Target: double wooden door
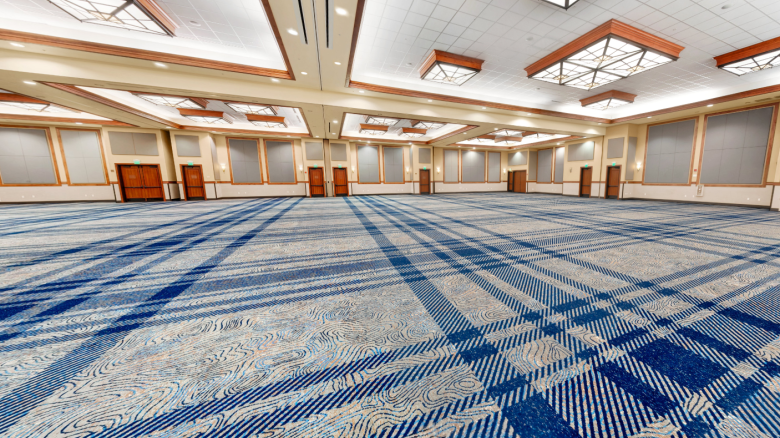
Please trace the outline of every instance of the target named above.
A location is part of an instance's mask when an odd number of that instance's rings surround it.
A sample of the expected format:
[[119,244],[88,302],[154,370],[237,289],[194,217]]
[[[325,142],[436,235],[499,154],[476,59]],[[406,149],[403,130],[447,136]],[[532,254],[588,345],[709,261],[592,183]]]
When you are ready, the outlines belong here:
[[617,199],[619,198],[620,180],[620,175],[621,171],[619,166],[615,166],[613,167],[609,167],[608,170],[607,185],[606,198]]
[[526,193],[527,181],[526,175],[526,171],[524,170],[522,171],[518,171],[512,172],[514,176],[513,177],[513,191],[517,193]]
[[204,180],[201,166],[192,166],[182,165],[182,172],[185,194],[185,200],[205,200],[206,198]]
[[158,165],[118,165],[119,178],[123,201],[128,202],[161,201],[165,200],[162,184],[161,173]]
[[334,196],[348,196],[348,186],[347,173],[346,169],[340,168],[333,168],[334,190]]
[[419,173],[420,177],[419,180],[420,194],[430,194],[430,171],[426,169],[427,170],[420,170]]
[[579,197],[591,197],[592,173],[592,168],[582,168],[581,171]]
[[310,166],[309,171],[310,197],[325,197],[325,188],[324,173],[323,168],[311,168]]

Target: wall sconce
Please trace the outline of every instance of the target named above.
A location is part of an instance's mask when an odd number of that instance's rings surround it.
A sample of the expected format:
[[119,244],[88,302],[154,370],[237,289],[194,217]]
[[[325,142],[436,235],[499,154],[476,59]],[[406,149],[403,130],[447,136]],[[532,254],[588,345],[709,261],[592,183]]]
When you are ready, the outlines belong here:
[[355,168],[353,165],[351,169],[353,173],[355,172]]
[[299,171],[303,171],[303,166],[301,165],[299,165]]
[[226,164],[224,163],[220,163],[221,168],[223,172],[226,170]]
[[436,169],[437,173],[440,173],[440,169],[438,166]]
[[410,169],[407,165],[406,170],[407,173],[410,172]]
[[641,169],[642,164],[641,162],[637,162],[636,164],[636,168],[637,170]]
[[503,170],[504,175],[505,174],[507,173],[507,169],[505,167]]

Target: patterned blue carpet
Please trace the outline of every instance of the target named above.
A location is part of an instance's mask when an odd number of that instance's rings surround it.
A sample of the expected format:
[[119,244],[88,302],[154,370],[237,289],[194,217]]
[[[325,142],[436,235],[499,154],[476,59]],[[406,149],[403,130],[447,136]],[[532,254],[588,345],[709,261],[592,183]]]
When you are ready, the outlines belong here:
[[0,207],[0,436],[17,437],[577,437],[780,437],[780,214],[758,209],[498,193],[454,195],[212,201],[197,203],[27,205]]

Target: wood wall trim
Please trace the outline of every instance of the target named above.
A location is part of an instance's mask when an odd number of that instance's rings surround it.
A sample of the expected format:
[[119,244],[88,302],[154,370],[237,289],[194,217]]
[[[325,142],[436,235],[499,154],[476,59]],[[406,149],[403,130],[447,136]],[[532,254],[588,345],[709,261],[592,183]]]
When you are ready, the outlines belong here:
[[224,113],[220,111],[199,110],[195,109],[181,108],[176,108],[182,116],[192,116],[211,117],[224,118]]
[[593,96],[583,99],[580,99],[581,105],[583,107],[597,102],[613,98],[622,100],[627,101],[633,103],[637,95],[616,90],[611,90],[606,92]]
[[422,78],[426,75],[435,62],[442,62],[465,67],[480,71],[481,71],[484,61],[476,58],[459,55],[439,50],[434,49],[425,60],[419,69],[419,73]]
[[40,122],[61,123],[81,123],[87,125],[115,126],[118,127],[135,127],[135,125],[125,123],[112,120],[101,120],[83,119],[60,117],[39,116],[31,115],[0,114],[0,120],[32,121]]
[[161,118],[115,101],[85,90],[73,85],[45,82],[41,83],[51,87],[92,101],[116,109],[174,128],[181,129],[181,125],[175,123]]
[[251,114],[245,114],[245,115],[249,121],[259,121],[266,122],[279,123],[286,124],[284,117],[278,116],[261,115]]
[[765,41],[740,49],[721,55],[712,58],[715,60],[718,67],[758,55],[780,48],[780,37],[778,37]]
[[[261,0],[261,3],[265,11],[268,21],[278,45],[286,67],[286,72],[283,73],[288,77],[273,76],[282,79],[295,80],[295,76],[294,71],[290,63],[288,55],[285,48],[276,22],[273,13],[269,0]],[[271,70],[274,72],[279,72],[279,70]]]
[[[278,70],[219,61],[146,50],[130,48],[66,38],[56,37],[4,29],[0,29],[0,40],[16,41],[25,43],[42,45],[80,51],[158,62],[246,74],[294,80],[294,76],[288,64],[288,71]],[[283,56],[288,63],[287,57],[279,38],[278,41]],[[272,21],[270,13],[268,21]],[[268,0],[263,0],[264,4]]]
[[684,47],[616,20],[612,19],[567,44],[525,68],[528,77],[573,54],[609,35],[614,35],[662,53],[677,59]]
[[365,0],[357,0],[354,24],[353,26],[352,37],[346,75],[345,86],[349,88],[352,84],[351,77],[356,49],[365,6]]
[[611,123],[611,119],[593,117],[534,108],[518,106],[459,97],[404,89],[353,81],[349,80],[348,87],[381,93],[417,98],[435,100],[453,103],[513,111],[523,112],[540,115],[564,118],[568,119],[604,123]]
[[44,104],[48,105],[51,103],[46,101],[19,94],[11,93],[0,93],[0,102],[14,102],[25,103]]

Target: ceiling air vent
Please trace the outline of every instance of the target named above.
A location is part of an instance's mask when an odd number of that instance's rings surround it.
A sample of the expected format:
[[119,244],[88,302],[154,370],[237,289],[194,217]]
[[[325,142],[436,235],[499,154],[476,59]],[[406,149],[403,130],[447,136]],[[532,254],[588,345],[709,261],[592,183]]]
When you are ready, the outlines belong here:
[[298,25],[299,30],[299,34],[303,43],[308,45],[308,38],[306,29],[304,16],[303,9],[302,0],[293,0],[298,14],[296,14]]

